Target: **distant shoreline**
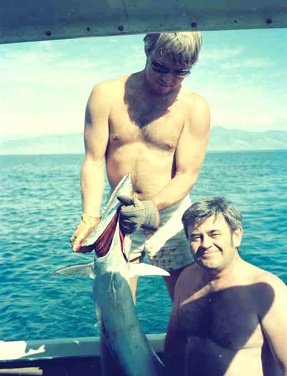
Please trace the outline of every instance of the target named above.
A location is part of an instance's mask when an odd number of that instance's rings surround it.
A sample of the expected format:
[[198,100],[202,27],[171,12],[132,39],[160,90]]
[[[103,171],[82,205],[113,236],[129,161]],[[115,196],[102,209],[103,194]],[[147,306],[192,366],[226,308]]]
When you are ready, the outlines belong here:
[[[208,147],[208,153],[219,152],[240,152],[263,151],[278,151],[287,149],[287,131],[271,130],[261,132],[257,131],[247,131],[236,129],[228,129],[221,127],[212,127]],[[49,155],[72,154],[84,154],[84,148],[83,135],[79,133],[75,134],[58,134],[2,140],[0,144],[0,155]]]
[[[269,153],[276,152],[287,152],[287,148],[283,149],[265,149],[257,150],[253,149],[247,150],[213,150],[207,151],[207,154],[234,153],[262,153],[266,153],[271,152]],[[44,153],[46,154],[28,153],[22,154],[18,153],[20,154],[0,154],[0,157],[12,157],[29,156],[34,157],[38,156],[42,157],[43,156],[84,156],[84,153]]]

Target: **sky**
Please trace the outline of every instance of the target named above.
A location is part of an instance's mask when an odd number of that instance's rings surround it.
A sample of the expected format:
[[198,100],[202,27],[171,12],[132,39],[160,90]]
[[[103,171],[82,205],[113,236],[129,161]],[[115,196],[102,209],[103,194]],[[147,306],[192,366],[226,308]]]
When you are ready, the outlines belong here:
[[[52,41],[5,44],[0,45],[0,75],[1,79],[0,92],[0,136],[2,140],[45,135],[79,133],[83,132],[84,114],[87,99],[94,85],[98,82],[142,70],[145,64],[145,57],[143,49],[143,35],[94,37]],[[184,80],[184,84],[207,99],[211,112],[211,126],[221,126],[225,128],[256,131],[279,130],[287,130],[287,29],[262,29],[256,30],[213,31],[203,32],[203,46],[197,63],[192,69],[191,75]]]

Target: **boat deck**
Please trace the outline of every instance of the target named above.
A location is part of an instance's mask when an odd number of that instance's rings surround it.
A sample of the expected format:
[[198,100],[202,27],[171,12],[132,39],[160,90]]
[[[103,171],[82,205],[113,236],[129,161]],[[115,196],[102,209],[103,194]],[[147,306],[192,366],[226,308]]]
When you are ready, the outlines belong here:
[[92,376],[101,375],[100,364],[100,357],[86,357],[78,358],[74,357],[72,358],[61,359],[53,360],[54,359],[43,361],[33,361],[21,363],[17,362],[10,362],[6,364],[1,364],[0,367],[6,367],[0,369],[0,375],[3,376],[23,376],[33,376],[37,375],[42,376],[77,376],[81,375],[86,376]]
[[[94,376],[101,375],[100,360],[100,337],[84,337],[82,338],[73,338],[29,341],[0,341],[0,376],[16,375],[31,376],[35,375],[48,376]],[[147,334],[147,338],[158,355],[162,356],[163,351],[165,334]]]

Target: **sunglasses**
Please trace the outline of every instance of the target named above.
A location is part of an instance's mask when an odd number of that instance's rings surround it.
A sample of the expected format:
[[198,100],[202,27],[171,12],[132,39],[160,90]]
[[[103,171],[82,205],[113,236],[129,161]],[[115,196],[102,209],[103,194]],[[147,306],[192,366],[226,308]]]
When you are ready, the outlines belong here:
[[190,74],[190,70],[171,70],[163,65],[155,61],[152,61],[151,64],[152,69],[157,72],[162,74],[166,74],[170,73],[179,78],[183,78],[189,75]]

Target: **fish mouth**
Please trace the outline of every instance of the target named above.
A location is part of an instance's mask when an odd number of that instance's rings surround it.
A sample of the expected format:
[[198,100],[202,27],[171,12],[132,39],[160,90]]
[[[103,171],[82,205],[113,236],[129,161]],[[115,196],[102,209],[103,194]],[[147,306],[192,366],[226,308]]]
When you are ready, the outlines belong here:
[[[80,250],[81,253],[85,253],[95,251],[96,256],[99,258],[103,257],[107,255],[111,247],[112,242],[117,228],[117,225],[119,217],[119,209],[118,209],[113,216],[110,222],[106,227],[100,236],[91,244],[82,246]],[[121,249],[123,253],[124,234],[119,227],[119,232],[121,247]]]

